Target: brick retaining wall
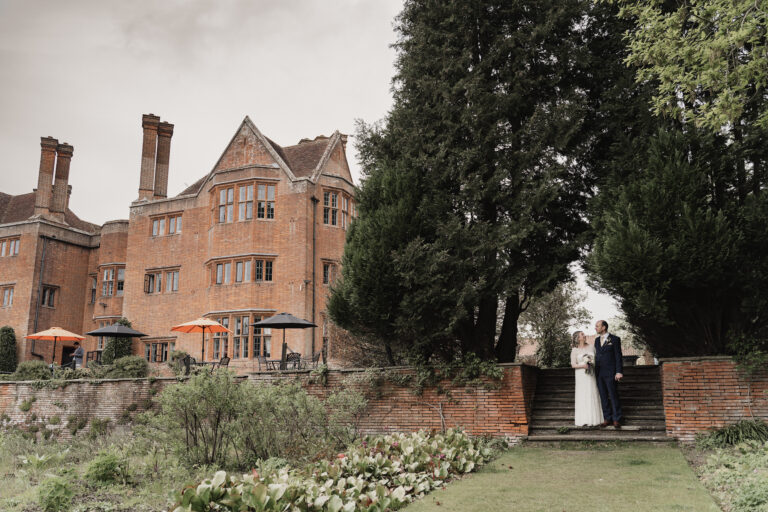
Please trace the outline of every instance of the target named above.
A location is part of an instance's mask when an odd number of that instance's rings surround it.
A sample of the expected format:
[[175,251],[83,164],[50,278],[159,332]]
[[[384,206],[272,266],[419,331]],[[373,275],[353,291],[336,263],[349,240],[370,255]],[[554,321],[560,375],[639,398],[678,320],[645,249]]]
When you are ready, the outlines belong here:
[[752,417],[768,420],[768,369],[761,371],[753,377],[751,388],[751,408],[749,384],[746,374],[736,366],[735,362],[729,357],[701,357],[697,358],[662,359],[662,384],[667,436],[683,441],[693,441],[697,432],[725,426]]
[[[330,370],[326,386],[308,371],[255,373],[248,378],[253,382],[272,382],[278,380],[298,380],[309,393],[322,399],[346,385],[363,391],[370,404],[361,426],[365,433],[407,432],[422,429],[441,429],[443,420],[446,427],[461,426],[472,434],[514,439],[527,434],[538,369],[526,365],[504,364],[502,381],[485,380],[489,387],[458,387],[447,381],[440,383],[440,394],[436,388],[427,389],[419,396],[412,393],[411,387],[400,387],[385,378],[380,384],[371,385],[369,376],[376,374],[362,370]],[[0,382],[0,424],[51,431],[53,436],[64,439],[72,437],[66,423],[69,417],[82,418],[88,422],[82,431],[88,431],[93,418],[109,419],[113,425],[125,422],[126,416],[145,410],[154,395],[178,381],[174,378],[122,379],[98,381],[68,381],[63,387],[51,387],[50,383],[20,382]],[[387,370],[414,375],[414,369],[404,367]],[[59,416],[59,424],[50,424],[54,416]],[[21,410],[25,402],[32,406],[26,411]]]

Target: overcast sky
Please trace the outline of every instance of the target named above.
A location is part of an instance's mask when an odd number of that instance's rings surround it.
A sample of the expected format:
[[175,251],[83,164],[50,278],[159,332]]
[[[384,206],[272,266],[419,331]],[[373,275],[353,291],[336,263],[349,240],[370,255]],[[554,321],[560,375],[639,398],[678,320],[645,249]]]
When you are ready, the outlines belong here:
[[[402,0],[140,0],[125,2],[97,0],[0,0],[0,191],[12,194],[30,193],[37,184],[41,136],[51,136],[74,146],[69,183],[74,186],[69,207],[82,219],[99,224],[112,219],[128,218],[128,204],[137,197],[142,139],[141,115],[150,112],[175,125],[170,160],[168,195],[174,195],[210,171],[244,117],[248,115],[264,134],[284,146],[296,144],[300,139],[334,132],[353,134],[355,118],[371,122],[384,118],[392,102],[390,88],[395,53],[389,46],[394,42],[393,19],[402,6]],[[598,316],[614,316],[615,307],[610,300],[591,291],[586,305]],[[359,175],[353,143],[348,154],[356,181]]]

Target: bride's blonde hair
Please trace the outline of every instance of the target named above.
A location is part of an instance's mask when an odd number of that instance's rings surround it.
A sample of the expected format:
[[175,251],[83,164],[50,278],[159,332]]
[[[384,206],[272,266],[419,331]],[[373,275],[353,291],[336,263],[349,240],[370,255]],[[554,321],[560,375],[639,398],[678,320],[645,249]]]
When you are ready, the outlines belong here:
[[572,348],[577,348],[579,345],[579,335],[584,333],[582,332],[584,331],[577,331],[573,333],[572,338]]

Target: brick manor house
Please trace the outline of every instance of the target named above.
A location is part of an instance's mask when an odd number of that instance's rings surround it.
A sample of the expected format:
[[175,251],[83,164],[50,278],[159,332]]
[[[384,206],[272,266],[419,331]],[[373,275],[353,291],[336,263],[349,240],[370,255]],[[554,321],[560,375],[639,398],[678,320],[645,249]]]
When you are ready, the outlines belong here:
[[[228,325],[233,334],[205,337],[205,360],[214,361],[227,354],[231,366],[242,372],[258,369],[257,356],[279,359],[282,332],[253,328],[254,322],[282,311],[313,321],[319,328],[285,331],[289,349],[307,356],[325,347],[330,360],[340,357],[325,310],[328,286],[338,272],[347,228],[355,214],[354,187],[346,156],[346,136],[339,133],[301,140],[297,145],[282,147],[269,139],[246,117],[209,173],[174,197],[167,197],[170,145],[174,126],[151,114],[142,117],[143,137],[137,199],[129,205],[129,220],[113,220],[100,226],[81,220],[68,207],[72,187],[67,183],[74,147],[50,137],[43,137],[37,188],[31,193],[16,196],[0,193],[0,325],[10,325],[16,332],[20,361],[34,359],[53,360],[53,342],[26,340],[24,336],[57,325],[80,335],[126,316],[145,337],[133,341],[133,350],[155,364],[166,361],[172,349],[183,350],[200,359],[202,335],[171,332],[170,327],[203,316]],[[68,361],[74,349],[71,342],[57,343],[55,362]],[[93,359],[106,340],[87,336],[82,345]]]

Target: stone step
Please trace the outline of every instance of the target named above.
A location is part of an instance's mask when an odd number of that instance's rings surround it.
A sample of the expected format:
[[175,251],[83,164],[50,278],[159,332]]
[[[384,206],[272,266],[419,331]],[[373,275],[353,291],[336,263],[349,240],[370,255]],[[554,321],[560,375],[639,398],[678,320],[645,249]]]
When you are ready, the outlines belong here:
[[[658,374],[660,374],[660,368],[657,366],[624,366],[624,375]],[[543,376],[562,375],[572,373],[575,369],[568,367],[564,368],[546,369],[539,369],[538,373],[539,377]]]
[[[532,422],[549,421],[553,421],[565,423],[573,423],[574,418],[574,414],[540,414],[534,413],[532,416]],[[665,417],[657,415],[631,415],[624,413],[624,416],[628,423],[644,421],[654,423],[665,423]]]
[[527,443],[571,442],[610,442],[614,441],[625,442],[646,442],[669,443],[675,442],[673,438],[669,438],[664,435],[641,435],[637,434],[633,435],[613,436],[606,435],[588,434],[582,434],[530,435],[523,440]]
[[[635,428],[649,428],[654,429],[658,427],[663,431],[666,427],[664,419],[657,416],[653,417],[648,416],[644,417],[631,416],[624,414],[625,422],[623,426]],[[573,423],[573,415],[561,417],[559,416],[534,416],[531,422],[531,426],[538,427],[550,427],[554,428],[561,427],[577,427]]]
[[[635,392],[631,393],[627,392],[619,391],[619,398],[623,400],[636,400],[663,403],[663,396],[649,393],[643,393]],[[546,395],[538,395],[538,397],[533,397],[536,402],[540,401],[544,402],[548,400],[557,399],[568,399],[573,400],[575,391],[565,392],[550,393]]]
[[[543,411],[547,410],[558,411],[570,411],[572,414],[575,410],[574,405],[572,400],[570,403],[564,402],[547,403],[543,402],[535,404],[534,409]],[[622,408],[627,411],[631,410],[635,412],[657,412],[661,414],[664,414],[663,406],[659,405],[639,405],[635,404],[631,405],[626,405],[622,404]]]
[[643,426],[639,425],[622,425],[621,428],[607,427],[603,429],[592,427],[578,427],[574,425],[560,425],[556,426],[532,424],[528,435],[549,434],[559,434],[558,429],[563,427],[568,429],[568,433],[594,434],[607,435],[611,434],[616,435],[655,435],[648,433],[657,432],[666,432],[666,427],[662,425]]

